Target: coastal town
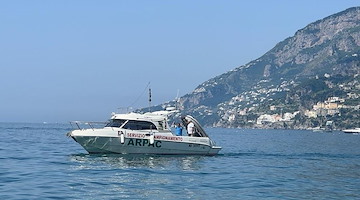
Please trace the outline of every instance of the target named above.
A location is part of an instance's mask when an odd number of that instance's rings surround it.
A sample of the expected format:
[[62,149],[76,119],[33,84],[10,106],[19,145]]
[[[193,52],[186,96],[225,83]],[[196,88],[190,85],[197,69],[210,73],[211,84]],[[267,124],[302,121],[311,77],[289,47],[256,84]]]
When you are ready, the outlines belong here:
[[[301,98],[301,93],[304,97],[303,91],[299,92],[288,93],[291,91],[302,90],[304,87],[299,87],[297,82],[291,81],[284,81],[277,86],[268,85],[270,81],[262,80],[252,90],[244,92],[234,97],[228,102],[223,103],[218,106],[218,114],[223,118],[213,126],[237,127],[256,128],[285,128],[308,129],[318,129],[324,127],[331,129],[339,129],[347,127],[345,123],[348,119],[350,113],[357,117],[360,112],[360,106],[359,102],[360,96],[360,84],[356,75],[353,80],[335,85],[333,77],[324,74],[321,78],[315,76],[315,85],[319,82],[323,82],[335,93],[342,94],[342,96],[333,96],[329,95],[326,99],[322,100],[314,97],[304,102]],[[283,95],[287,92],[287,95]]]

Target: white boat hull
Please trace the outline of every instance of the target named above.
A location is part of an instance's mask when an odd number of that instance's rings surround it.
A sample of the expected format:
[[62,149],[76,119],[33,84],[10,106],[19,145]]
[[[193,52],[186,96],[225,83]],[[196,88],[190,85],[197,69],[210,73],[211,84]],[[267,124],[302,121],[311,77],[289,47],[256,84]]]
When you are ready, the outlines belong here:
[[360,128],[357,128],[353,129],[349,129],[343,130],[344,133],[357,134],[359,134],[360,132]]
[[116,133],[109,134],[101,136],[95,135],[93,130],[77,130],[69,133],[68,135],[81,145],[86,151],[92,154],[116,153],[117,154],[150,154],[173,155],[216,155],[221,149],[221,147],[214,146],[209,138],[199,137],[175,136],[167,134],[155,133],[152,141],[149,133],[140,132],[136,133],[125,133],[122,140],[120,134]]

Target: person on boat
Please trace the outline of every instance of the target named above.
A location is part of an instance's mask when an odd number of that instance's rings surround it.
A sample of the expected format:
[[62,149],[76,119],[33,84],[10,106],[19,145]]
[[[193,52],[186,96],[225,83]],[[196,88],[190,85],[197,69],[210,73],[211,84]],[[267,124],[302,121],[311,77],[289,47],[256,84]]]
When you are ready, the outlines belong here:
[[194,123],[191,121],[189,121],[187,125],[187,131],[189,136],[193,137],[195,132],[195,130]]
[[176,136],[182,136],[182,132],[183,128],[180,124],[181,123],[177,123],[175,128],[175,132]]

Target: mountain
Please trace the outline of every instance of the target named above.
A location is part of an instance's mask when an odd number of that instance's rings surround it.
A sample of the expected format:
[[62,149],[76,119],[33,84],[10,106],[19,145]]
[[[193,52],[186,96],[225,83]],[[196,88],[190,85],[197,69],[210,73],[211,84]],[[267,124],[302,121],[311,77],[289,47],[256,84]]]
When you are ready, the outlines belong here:
[[310,24],[304,28],[297,31],[294,36],[290,37],[279,43],[272,49],[257,59],[211,79],[201,84],[192,92],[183,96],[176,101],[171,101],[159,106],[163,108],[167,106],[177,106],[181,113],[194,115],[204,126],[237,127],[280,128],[305,128],[328,125],[338,129],[346,127],[359,126],[360,78],[360,7],[353,7]]

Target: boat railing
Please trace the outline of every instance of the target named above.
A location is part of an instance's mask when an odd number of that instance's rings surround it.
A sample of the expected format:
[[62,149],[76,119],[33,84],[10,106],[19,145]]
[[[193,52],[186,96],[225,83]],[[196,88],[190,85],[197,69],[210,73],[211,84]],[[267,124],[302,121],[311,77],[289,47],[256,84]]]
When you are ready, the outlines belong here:
[[98,128],[102,128],[108,123],[106,122],[91,122],[75,121],[71,121],[70,123],[73,129],[83,130],[91,128],[93,130]]

